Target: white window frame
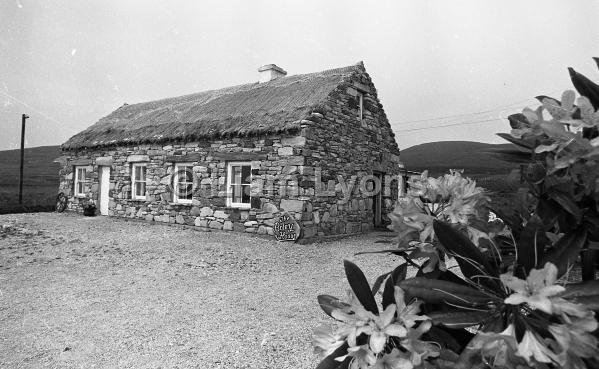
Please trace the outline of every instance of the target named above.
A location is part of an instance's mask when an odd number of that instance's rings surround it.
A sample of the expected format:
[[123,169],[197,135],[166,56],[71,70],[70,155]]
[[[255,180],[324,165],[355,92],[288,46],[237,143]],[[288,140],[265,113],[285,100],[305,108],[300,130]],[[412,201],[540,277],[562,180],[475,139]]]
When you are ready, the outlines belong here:
[[[233,182],[233,176],[232,174],[234,166],[250,166],[250,175],[249,184],[245,184],[251,189],[251,180],[252,176],[251,169],[251,162],[243,161],[234,161],[227,163],[227,191],[226,189],[227,197],[227,207],[247,209],[251,208],[251,191],[250,194],[250,199],[249,203],[237,202],[233,202],[233,185],[236,185]],[[244,186],[242,183],[242,188]]]
[[358,118],[361,122],[363,119],[363,114],[364,104],[363,106],[364,98],[364,93],[361,91],[357,91],[358,95]]
[[[192,204],[192,199],[179,198],[178,194],[179,190],[178,191],[179,183],[179,168],[184,167],[193,167],[192,163],[175,163],[174,170],[173,196],[174,203],[183,204]],[[192,194],[195,186],[193,182],[193,175],[192,176]],[[193,173],[193,168],[191,172]]]
[[[146,200],[146,195],[145,190],[143,194],[138,194],[136,190],[137,186],[135,185],[138,183],[145,182],[144,190],[145,188],[147,191],[147,163],[133,163],[131,167],[131,198],[135,200]],[[144,168],[144,177],[145,177],[143,181],[137,178],[136,177],[136,168]]]
[[[74,196],[77,197],[85,197],[85,188],[86,180],[85,178],[87,174],[87,166],[75,166],[74,169]],[[79,175],[79,170],[83,170],[83,173],[84,177],[82,180]],[[79,184],[81,183],[82,192],[79,192]]]

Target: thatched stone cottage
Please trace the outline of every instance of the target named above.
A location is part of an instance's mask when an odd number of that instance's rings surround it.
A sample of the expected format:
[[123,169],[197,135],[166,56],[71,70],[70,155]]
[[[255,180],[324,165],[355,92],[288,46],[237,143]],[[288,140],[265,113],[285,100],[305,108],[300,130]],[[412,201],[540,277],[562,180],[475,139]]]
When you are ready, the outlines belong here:
[[[122,106],[63,144],[60,190],[69,197],[69,210],[80,211],[85,203],[94,202],[102,215],[144,219],[150,221],[186,224],[206,228],[271,234],[275,218],[285,211],[300,224],[302,239],[364,232],[384,223],[385,215],[392,207],[397,197],[397,183],[387,177],[399,174],[399,149],[371,79],[361,62],[356,65],[314,73],[287,77],[285,71],[273,64],[260,68],[260,82],[149,102]],[[382,191],[372,190],[379,178],[384,182]]]

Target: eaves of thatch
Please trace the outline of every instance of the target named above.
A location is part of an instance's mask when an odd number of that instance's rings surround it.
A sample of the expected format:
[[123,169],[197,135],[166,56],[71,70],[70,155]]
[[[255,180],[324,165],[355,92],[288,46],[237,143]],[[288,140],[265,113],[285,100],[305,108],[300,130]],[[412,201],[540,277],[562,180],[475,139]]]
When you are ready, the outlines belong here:
[[90,127],[72,137],[62,145],[62,150],[71,150],[104,146],[112,146],[180,140],[189,141],[212,138],[293,132],[299,130],[301,121],[323,105],[330,93],[338,87],[354,73],[365,71],[362,62],[355,65],[308,74],[284,77],[261,83],[253,83],[149,102],[122,106]]

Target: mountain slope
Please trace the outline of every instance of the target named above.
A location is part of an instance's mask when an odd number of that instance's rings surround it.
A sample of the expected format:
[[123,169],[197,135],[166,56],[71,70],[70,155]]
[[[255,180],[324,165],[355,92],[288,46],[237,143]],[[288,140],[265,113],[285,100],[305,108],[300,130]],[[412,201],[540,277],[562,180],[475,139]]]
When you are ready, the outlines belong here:
[[25,149],[24,161],[23,204],[18,204],[19,178],[20,156],[20,150],[12,150],[0,151],[0,213],[38,211],[52,210],[58,190],[60,165],[52,161],[61,155],[60,146],[43,146]]
[[438,175],[446,172],[450,169],[464,169],[465,175],[498,174],[508,173],[519,165],[500,160],[492,150],[513,148],[513,144],[493,144],[465,141],[443,141],[422,144],[401,150],[400,159],[408,170],[419,171],[427,170],[434,175]]
[[[58,179],[59,164],[52,162],[61,155],[60,146],[40,146],[42,147],[26,148],[24,156],[24,171],[25,179],[30,178],[54,178]],[[10,185],[15,183],[15,177],[18,185],[18,180],[20,161],[20,149],[12,150],[0,151],[0,185]]]

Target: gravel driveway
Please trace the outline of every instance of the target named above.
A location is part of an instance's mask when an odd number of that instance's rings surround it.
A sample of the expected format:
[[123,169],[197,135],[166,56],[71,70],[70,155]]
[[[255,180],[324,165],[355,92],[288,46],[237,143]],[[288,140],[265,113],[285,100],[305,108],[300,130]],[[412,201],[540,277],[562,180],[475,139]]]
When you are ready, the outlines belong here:
[[313,368],[318,364],[310,343],[312,328],[330,320],[318,307],[316,296],[321,293],[344,297],[347,286],[342,266],[343,258],[352,259],[362,267],[371,283],[378,274],[390,270],[395,264],[393,257],[381,255],[352,256],[355,252],[382,249],[385,245],[373,243],[381,236],[374,233],[333,242],[304,245],[277,242],[272,239],[251,235],[226,232],[201,232],[194,229],[100,217],[89,218],[73,214],[39,213],[0,216],[0,367],[5,368],[270,368]]

